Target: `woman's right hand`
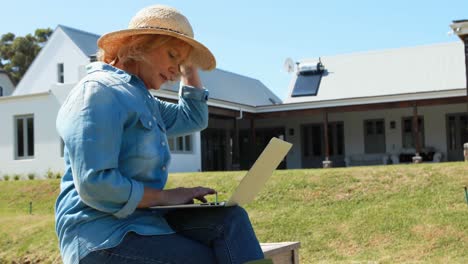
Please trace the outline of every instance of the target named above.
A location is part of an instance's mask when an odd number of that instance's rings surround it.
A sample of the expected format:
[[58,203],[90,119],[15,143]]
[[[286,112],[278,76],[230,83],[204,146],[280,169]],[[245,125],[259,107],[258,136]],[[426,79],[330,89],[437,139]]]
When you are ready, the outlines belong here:
[[213,189],[199,186],[200,187],[187,188],[181,187],[173,189],[163,190],[163,195],[164,205],[169,205],[186,204],[193,203],[194,199],[198,200],[204,203],[208,201],[206,199],[204,196],[211,194],[215,194],[217,192]]
[[199,186],[200,187],[196,187],[186,188],[182,187],[171,189],[163,190],[159,190],[147,187],[145,187],[143,197],[138,206],[138,208],[145,208],[153,206],[164,205],[171,205],[186,204],[193,203],[194,199],[198,200],[202,202],[207,202],[205,196],[210,194],[214,194],[217,192],[213,189]]

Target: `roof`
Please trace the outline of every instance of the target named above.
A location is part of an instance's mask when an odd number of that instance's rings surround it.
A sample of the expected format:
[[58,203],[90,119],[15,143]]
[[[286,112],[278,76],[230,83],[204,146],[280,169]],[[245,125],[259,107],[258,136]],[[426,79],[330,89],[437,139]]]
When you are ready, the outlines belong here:
[[[262,83],[258,80],[219,69],[216,69],[211,72],[200,72],[200,76],[204,85],[210,90],[210,97],[218,99],[252,106],[269,105],[282,103],[280,98],[279,98],[273,93]],[[96,54],[97,50],[97,41],[100,36],[95,34],[72,28],[61,25],[57,28],[61,28],[70,38],[86,55],[91,56]],[[178,85],[171,88],[171,90],[178,91]]]
[[[319,57],[326,70],[323,76],[316,96],[289,97],[284,100],[285,103],[312,102],[331,100],[359,98],[443,91],[466,88],[466,83],[464,53],[464,44],[460,41],[455,42],[403,48],[341,55]],[[299,63],[303,64],[314,64],[318,63],[318,59],[305,59]],[[296,77],[294,76],[289,87],[289,94],[291,94]]]
[[[216,69],[210,72],[200,72],[200,76],[204,85],[209,89],[211,98],[252,106],[280,104],[281,100],[262,83],[259,80],[219,69]],[[97,51],[97,41],[100,36],[95,34],[76,29],[61,25],[58,25],[54,32],[59,30],[63,31],[66,35],[83,53],[89,57],[95,55]],[[15,95],[44,91],[50,89],[50,86],[44,85],[41,87],[27,87],[22,90],[16,90]],[[178,85],[174,85],[173,87],[169,87],[169,90],[178,92]],[[55,85],[54,80],[49,85]]]
[[[200,77],[204,86],[209,90],[210,98],[251,106],[256,106],[281,104],[281,99],[268,89],[263,83],[256,79],[219,69],[215,69],[209,72],[200,71]],[[165,89],[177,92],[179,88],[179,84],[173,84],[175,85],[162,87]]]
[[82,50],[84,54],[88,56],[88,57],[95,56],[98,50],[97,44],[97,40],[98,40],[100,36],[95,34],[76,29],[61,25],[59,25],[56,27],[62,29],[75,44]]

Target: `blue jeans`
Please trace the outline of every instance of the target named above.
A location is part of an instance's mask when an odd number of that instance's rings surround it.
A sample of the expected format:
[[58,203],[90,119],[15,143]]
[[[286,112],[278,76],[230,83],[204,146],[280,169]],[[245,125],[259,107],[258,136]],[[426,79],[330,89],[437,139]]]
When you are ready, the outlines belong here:
[[163,264],[194,263],[242,263],[253,260],[263,259],[263,254],[247,214],[243,208],[236,206],[235,207],[170,210],[165,217],[176,233],[168,235],[143,236],[132,232],[127,234],[122,242],[117,247],[92,252],[80,261],[80,264],[103,263],[158,263]]

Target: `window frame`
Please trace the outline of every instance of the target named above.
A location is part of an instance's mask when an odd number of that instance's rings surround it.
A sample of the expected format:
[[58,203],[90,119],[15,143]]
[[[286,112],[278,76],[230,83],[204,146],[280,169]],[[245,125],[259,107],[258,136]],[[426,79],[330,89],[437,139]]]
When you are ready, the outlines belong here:
[[57,83],[65,83],[64,80],[65,80],[64,75],[64,64],[63,62],[61,63],[57,63]]
[[168,147],[171,153],[176,154],[193,154],[194,152],[193,134],[190,134],[181,136],[173,137],[169,137],[167,138],[168,142]]
[[[25,115],[17,115],[12,118],[14,123],[13,127],[14,131],[14,159],[17,160],[35,159],[35,134],[34,127],[35,129],[34,120],[34,114],[29,114]],[[19,150],[18,125],[18,120],[22,120],[23,132],[22,139],[23,137],[23,155],[20,156]],[[28,119],[32,119],[32,134],[31,138],[33,143],[29,142],[30,141]],[[30,146],[32,143],[32,155],[30,155]]]
[[60,140],[60,157],[63,158],[64,156],[64,146],[65,148],[64,140],[60,137],[59,136]]

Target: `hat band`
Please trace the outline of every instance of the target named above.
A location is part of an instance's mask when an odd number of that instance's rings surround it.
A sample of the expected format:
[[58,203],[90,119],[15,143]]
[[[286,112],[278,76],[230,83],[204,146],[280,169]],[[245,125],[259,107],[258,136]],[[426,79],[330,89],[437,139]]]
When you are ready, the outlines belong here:
[[157,29],[169,31],[179,34],[189,37],[188,35],[182,32],[179,32],[179,31],[168,28],[152,26],[140,26],[136,28],[139,29]]

